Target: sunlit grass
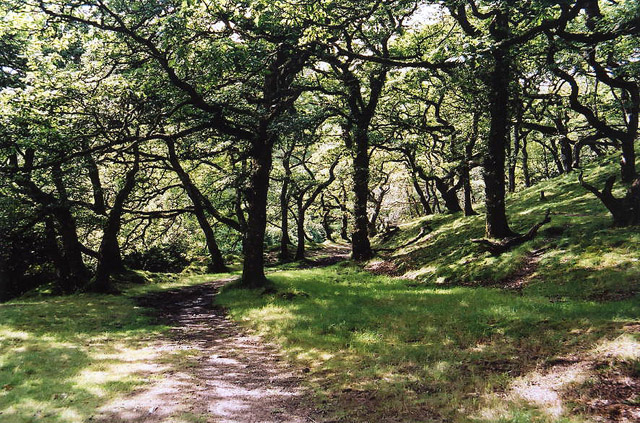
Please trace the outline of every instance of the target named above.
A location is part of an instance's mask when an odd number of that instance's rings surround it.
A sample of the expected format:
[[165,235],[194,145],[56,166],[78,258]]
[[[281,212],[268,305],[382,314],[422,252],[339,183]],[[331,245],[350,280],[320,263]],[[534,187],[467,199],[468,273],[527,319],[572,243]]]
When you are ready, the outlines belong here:
[[[484,216],[466,217],[459,215],[435,215],[402,225],[400,233],[380,246],[387,248],[402,245],[417,235],[424,224],[428,223],[433,229],[429,236],[407,248],[396,250],[392,257],[404,275],[426,285],[457,284],[479,285],[496,282],[508,277],[521,268],[532,250],[544,248],[535,274],[526,290],[533,293],[559,298],[572,297],[585,299],[606,300],[629,297],[640,292],[640,231],[636,228],[612,228],[610,215],[598,199],[579,185],[577,173],[558,177],[507,197],[507,208],[511,226],[522,233],[541,219],[547,209],[551,210],[551,223],[544,227],[536,239],[497,257],[481,251],[470,239],[484,237]],[[585,170],[586,180],[601,188],[607,176],[618,173],[618,158],[613,156]],[[616,195],[623,196],[625,187],[618,183]],[[545,191],[546,201],[540,201],[541,191]]]
[[[346,264],[324,269],[277,272],[270,277],[279,292],[308,293],[290,298],[228,288],[218,300],[229,309],[232,316],[287,349],[290,357],[311,369],[312,383],[320,397],[348,409],[335,415],[348,421],[394,418],[409,421],[439,420],[501,422],[580,422],[588,419],[579,415],[560,415],[566,411],[559,395],[552,403],[536,402],[535,393],[505,396],[506,391],[515,390],[516,380],[531,380],[537,367],[566,354],[582,354],[589,360],[609,357],[637,367],[638,359],[633,356],[639,340],[638,330],[629,330],[640,318],[640,232],[635,228],[611,229],[611,218],[602,204],[579,185],[576,173],[538,184],[508,198],[508,213],[513,229],[523,232],[540,220],[548,208],[553,218],[536,239],[495,258],[469,241],[484,236],[484,216],[436,215],[401,224],[399,233],[379,247],[398,248],[417,236],[425,223],[432,231],[418,243],[395,250],[391,257],[406,279],[395,279],[361,272],[356,266]],[[522,292],[482,287],[495,284],[520,270],[532,250],[543,249],[538,264]],[[588,181],[600,187],[608,176],[619,171],[616,156],[586,170]],[[615,194],[622,195],[625,188],[618,186]],[[544,191],[547,201],[540,201],[540,191]]]
[[84,294],[59,297],[41,296],[30,298],[22,298],[0,305],[0,422],[14,423],[33,422],[71,423],[88,421],[99,413],[100,407],[149,383],[164,368],[183,363],[184,355],[154,350],[154,341],[168,329],[146,314],[145,310],[135,305],[132,297],[151,291],[169,289],[198,284],[211,280],[211,276],[177,277],[173,275],[147,274],[147,284],[123,286],[126,295],[118,296]]
[[143,383],[140,377],[134,375],[135,366],[126,366],[127,361],[138,343],[161,333],[164,328],[152,324],[128,298],[111,296],[77,295],[67,297],[26,299],[18,300],[0,305],[0,408],[0,421],[19,423],[37,421],[60,422],[85,422],[101,403],[120,393],[129,391]]
[[[415,410],[423,406],[444,417],[462,421],[485,405],[482,398],[497,390],[507,389],[514,376],[532,367],[541,360],[571,351],[590,348],[613,341],[624,331],[623,326],[639,320],[640,305],[634,300],[605,303],[577,300],[555,303],[541,295],[517,295],[496,289],[463,287],[441,288],[425,286],[411,286],[410,281],[372,275],[344,265],[330,268],[279,272],[271,277],[279,292],[303,292],[309,295],[284,299],[277,294],[263,295],[254,291],[226,289],[218,301],[228,308],[233,317],[282,345],[293,359],[310,368],[311,379],[320,397],[343,398],[342,392],[365,392],[377,401],[359,405],[376,408],[380,416],[397,413],[410,417]],[[355,408],[349,418],[357,422],[359,413],[372,412]]]
[[[577,353],[589,360],[606,360],[609,367],[626,366],[639,374],[640,268],[640,230],[610,228],[610,217],[600,203],[578,185],[574,174],[540,184],[508,198],[512,227],[524,232],[550,208],[553,220],[537,239],[496,258],[482,252],[468,240],[484,235],[484,217],[437,215],[401,225],[401,232],[384,246],[400,246],[416,236],[427,221],[434,230],[422,241],[397,251],[393,257],[408,280],[372,275],[349,263],[322,269],[272,268],[270,275],[276,293],[226,288],[219,300],[235,319],[283,347],[290,359],[309,369],[308,381],[317,394],[319,407],[326,407],[334,418],[356,422],[396,418],[402,421],[511,422],[579,422],[588,420],[577,413],[567,413],[563,398],[541,388],[538,396],[528,388],[533,380],[555,387],[553,376],[538,369],[555,358]],[[96,416],[102,406],[143,386],[173,367],[190,365],[193,351],[154,352],[153,341],[167,329],[145,315],[144,310],[135,306],[132,297],[146,292],[184,287],[209,281],[213,276],[181,276],[140,272],[147,283],[123,286],[124,296],[86,295],[24,298],[0,305],[0,422],[84,422]],[[531,250],[545,247],[538,266],[528,285],[520,293],[480,286],[509,276],[520,268]],[[589,170],[591,182],[599,184],[616,169],[613,158],[609,165]],[[575,371],[570,378],[578,390],[586,388],[594,374]],[[175,421],[202,421],[202,416],[183,413]],[[229,280],[238,274],[215,275]],[[538,201],[543,189],[548,201]]]

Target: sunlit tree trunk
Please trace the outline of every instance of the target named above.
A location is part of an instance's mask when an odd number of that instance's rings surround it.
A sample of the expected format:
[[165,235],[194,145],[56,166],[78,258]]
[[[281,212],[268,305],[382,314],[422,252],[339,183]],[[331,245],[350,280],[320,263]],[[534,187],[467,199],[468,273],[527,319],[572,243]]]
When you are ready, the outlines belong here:
[[370,259],[373,255],[369,239],[368,228],[368,217],[367,210],[369,190],[369,165],[370,161],[369,150],[369,142],[366,129],[362,128],[356,128],[354,139],[355,154],[353,164],[354,168],[353,172],[354,194],[354,231],[352,235],[352,256],[354,260],[362,261]]
[[272,165],[272,155],[273,135],[269,135],[265,124],[259,133],[263,136],[254,141],[251,149],[249,169],[250,173],[246,192],[247,206],[247,225],[243,241],[243,252],[244,258],[242,276],[242,285],[251,288],[258,288],[266,285],[267,281],[264,270],[264,241],[267,219],[267,197],[269,185],[269,177]]

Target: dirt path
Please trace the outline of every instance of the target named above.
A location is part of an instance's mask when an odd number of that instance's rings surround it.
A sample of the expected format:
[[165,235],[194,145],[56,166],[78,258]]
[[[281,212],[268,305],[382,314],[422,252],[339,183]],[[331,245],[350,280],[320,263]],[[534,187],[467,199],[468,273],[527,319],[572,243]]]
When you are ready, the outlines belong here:
[[273,348],[254,336],[248,334],[228,319],[222,309],[212,305],[213,298],[220,287],[230,280],[219,280],[195,286],[150,294],[138,299],[139,305],[156,310],[158,318],[173,326],[169,336],[155,344],[150,354],[160,351],[178,354],[183,351],[185,358],[178,366],[164,366],[160,363],[149,365],[148,371],[161,376],[160,380],[126,398],[106,406],[94,421],[109,422],[214,422],[218,423],[281,422],[314,422],[308,396],[300,386],[301,371],[288,367]]
[[543,255],[549,248],[541,248],[530,252],[526,257],[521,267],[515,272],[504,279],[492,285],[494,285],[505,289],[516,290],[520,290],[527,286],[533,280]]

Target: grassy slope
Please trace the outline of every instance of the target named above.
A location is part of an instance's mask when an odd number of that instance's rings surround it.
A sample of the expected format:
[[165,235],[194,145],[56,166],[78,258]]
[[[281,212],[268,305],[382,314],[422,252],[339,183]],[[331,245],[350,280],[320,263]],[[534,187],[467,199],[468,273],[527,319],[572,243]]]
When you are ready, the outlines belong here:
[[[99,408],[114,399],[148,383],[153,376],[141,371],[154,354],[152,344],[167,328],[152,321],[134,302],[132,297],[150,291],[203,282],[211,277],[185,277],[178,281],[167,276],[155,275],[156,282],[147,285],[130,287],[123,296],[90,295],[86,294],[57,297],[40,296],[31,298],[22,298],[0,305],[0,422],[15,423],[34,422],[67,423],[83,422],[98,414]],[[155,360],[163,365],[172,366],[179,364],[180,357],[158,355]]]
[[[483,254],[468,240],[484,236],[484,216],[468,218],[457,216],[439,215],[406,225],[401,235],[389,241],[385,247],[397,246],[418,234],[420,225],[429,222],[434,229],[431,237],[424,242],[396,252],[393,258],[408,275],[426,283],[465,283],[478,284],[489,281],[498,281],[517,271],[522,265],[530,251],[539,248],[550,248],[542,256],[536,280],[525,292],[576,298],[622,297],[639,290],[640,274],[640,229],[610,228],[611,217],[601,203],[578,184],[576,173],[545,182],[511,196],[507,201],[508,216],[515,230],[525,231],[542,218],[547,208],[551,209],[552,220],[535,240],[498,257]],[[616,158],[611,158],[604,166],[586,171],[588,181],[601,188],[606,177],[617,171]],[[540,201],[540,191],[545,191],[546,201]]]
[[[522,231],[540,219],[547,207],[552,208],[552,231],[545,230],[539,238],[497,258],[482,253],[468,239],[483,236],[483,217],[437,216],[404,225],[404,230],[384,247],[402,245],[417,234],[427,219],[434,230],[430,238],[395,254],[394,259],[414,280],[375,276],[349,264],[322,269],[282,271],[271,276],[278,290],[302,295],[262,294],[228,288],[219,299],[233,317],[282,345],[293,359],[310,368],[313,385],[331,410],[342,409],[337,415],[347,421],[397,421],[451,420],[456,421],[558,421],[558,417],[544,413],[548,404],[535,404],[503,398],[517,378],[559,357],[575,354],[590,356],[595,351],[609,351],[607,367],[625,366],[638,373],[640,344],[638,334],[628,330],[640,320],[638,296],[640,273],[640,234],[637,229],[610,229],[607,211],[577,184],[575,174],[550,181],[510,197],[508,210],[514,227]],[[548,246],[530,283],[521,293],[479,286],[505,278],[519,269],[532,249]],[[601,183],[616,166],[611,161],[611,166],[589,171],[591,181]],[[583,417],[568,411],[564,421],[583,421]],[[626,355],[615,354],[607,345],[616,345],[618,350],[633,351]],[[539,202],[539,191],[544,190],[549,201]]]

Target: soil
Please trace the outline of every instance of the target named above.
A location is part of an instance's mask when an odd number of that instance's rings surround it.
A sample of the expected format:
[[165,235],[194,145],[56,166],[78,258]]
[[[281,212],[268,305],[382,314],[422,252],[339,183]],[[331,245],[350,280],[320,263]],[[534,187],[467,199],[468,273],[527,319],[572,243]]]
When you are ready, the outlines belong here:
[[[510,395],[537,405],[547,413],[559,419],[562,414],[581,414],[589,417],[589,421],[601,423],[628,423],[640,421],[640,375],[632,362],[619,361],[609,353],[592,351],[579,353],[547,361],[542,367],[528,373],[514,382],[511,387]],[[625,330],[633,333],[635,326],[630,324]]]
[[307,256],[306,263],[300,267],[304,268],[321,267],[330,266],[350,259],[351,251],[349,246],[338,244],[324,246],[319,249],[315,249],[307,252]]
[[375,274],[382,275],[394,276],[398,275],[398,268],[396,264],[392,261],[386,260],[382,260],[380,261],[374,261],[370,263],[364,267],[365,270]]
[[146,423],[188,421],[226,423],[271,422],[314,422],[314,408],[309,395],[300,385],[304,371],[287,365],[273,346],[242,329],[228,319],[223,309],[213,304],[213,298],[221,287],[231,279],[214,281],[196,286],[149,294],[136,300],[139,305],[153,310],[155,317],[172,328],[166,339],[160,339],[153,349],[171,353],[186,353],[180,365],[167,368],[160,363],[147,370],[162,377],[128,397],[108,405],[92,420],[103,422],[142,422]]
[[640,374],[629,366],[601,361],[595,361],[591,363],[592,375],[588,384],[567,390],[564,394],[565,399],[575,405],[573,411],[578,411],[584,414],[592,415],[595,421],[610,423],[623,423],[640,421]]

